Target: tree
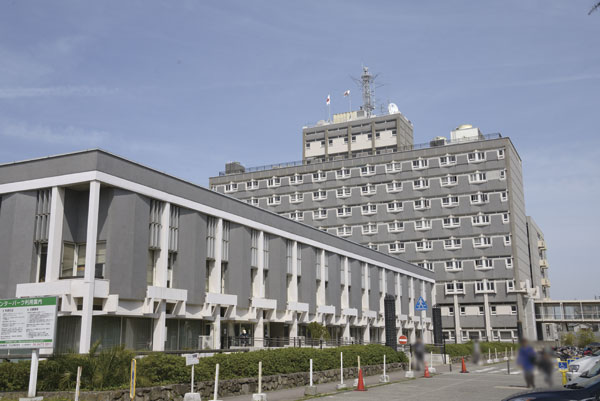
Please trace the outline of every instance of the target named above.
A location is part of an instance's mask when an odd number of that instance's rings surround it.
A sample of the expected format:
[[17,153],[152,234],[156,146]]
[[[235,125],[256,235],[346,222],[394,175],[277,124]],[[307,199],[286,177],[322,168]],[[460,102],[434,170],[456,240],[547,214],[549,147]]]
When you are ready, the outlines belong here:
[[316,339],[323,339],[328,340],[330,337],[329,333],[326,327],[321,324],[317,322],[312,322],[307,326],[311,336],[311,338]]
[[577,343],[578,347],[583,348],[589,344],[595,341],[595,336],[592,330],[593,329],[580,329],[577,334]]
[[575,337],[574,333],[570,332],[566,334],[564,334],[562,335],[561,340],[562,345],[567,346],[573,346],[575,342],[576,337]]

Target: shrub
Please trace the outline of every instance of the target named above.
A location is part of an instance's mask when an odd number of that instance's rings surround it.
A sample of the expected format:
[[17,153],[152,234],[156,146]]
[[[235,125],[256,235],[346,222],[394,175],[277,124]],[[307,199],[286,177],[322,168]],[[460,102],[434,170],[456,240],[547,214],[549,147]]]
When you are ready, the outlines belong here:
[[577,346],[581,348],[585,347],[596,340],[594,333],[591,329],[580,329],[577,334]]

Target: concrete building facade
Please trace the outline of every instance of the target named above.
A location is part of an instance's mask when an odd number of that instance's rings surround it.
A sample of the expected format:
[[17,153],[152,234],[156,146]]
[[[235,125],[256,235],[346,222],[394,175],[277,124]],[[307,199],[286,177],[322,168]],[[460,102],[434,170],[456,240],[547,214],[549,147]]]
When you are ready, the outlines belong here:
[[326,325],[335,342],[384,342],[383,298],[388,294],[396,298],[397,328],[414,338],[421,335],[429,342],[431,335],[431,311],[415,313],[414,304],[421,295],[430,304],[435,290],[432,272],[344,239],[99,150],[93,150],[46,158],[0,165],[0,268],[4,277],[0,284],[0,298],[43,296],[57,296],[59,300],[57,351],[73,350],[85,353],[97,339],[105,346],[121,344],[136,350],[173,350],[222,347],[231,345],[282,346],[311,337],[306,325],[314,321]]
[[[461,342],[475,338],[513,342],[518,336],[519,326],[529,338],[536,338],[533,300],[539,297],[541,281],[537,271],[533,275],[530,257],[530,243],[523,191],[521,159],[511,141],[499,134],[485,135],[472,126],[462,126],[451,132],[451,138],[437,137],[428,144],[413,145],[412,126],[400,113],[362,119],[357,116],[346,122],[303,129],[303,161],[247,170],[238,163],[235,168],[210,179],[212,189],[402,259],[434,272],[436,280],[436,304],[441,307],[444,333],[447,340]],[[371,145],[359,151],[351,146],[371,140]],[[387,143],[388,138],[396,138],[396,144]],[[333,135],[339,130],[343,131],[337,138]]]

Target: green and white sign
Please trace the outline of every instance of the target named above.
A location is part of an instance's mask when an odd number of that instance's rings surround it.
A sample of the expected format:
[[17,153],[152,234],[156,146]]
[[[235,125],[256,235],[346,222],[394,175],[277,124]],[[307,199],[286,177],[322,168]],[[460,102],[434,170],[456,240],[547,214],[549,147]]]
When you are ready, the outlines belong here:
[[54,343],[57,310],[57,297],[40,297],[38,298],[31,298],[9,299],[0,300],[0,349],[27,349],[54,348]]

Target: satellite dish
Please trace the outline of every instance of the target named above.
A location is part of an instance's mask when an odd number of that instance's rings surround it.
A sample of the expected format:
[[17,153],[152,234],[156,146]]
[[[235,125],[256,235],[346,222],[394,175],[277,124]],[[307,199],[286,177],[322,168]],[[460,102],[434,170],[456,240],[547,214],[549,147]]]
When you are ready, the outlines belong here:
[[388,110],[389,114],[394,114],[399,113],[399,110],[396,104],[392,103],[391,102],[388,106]]

